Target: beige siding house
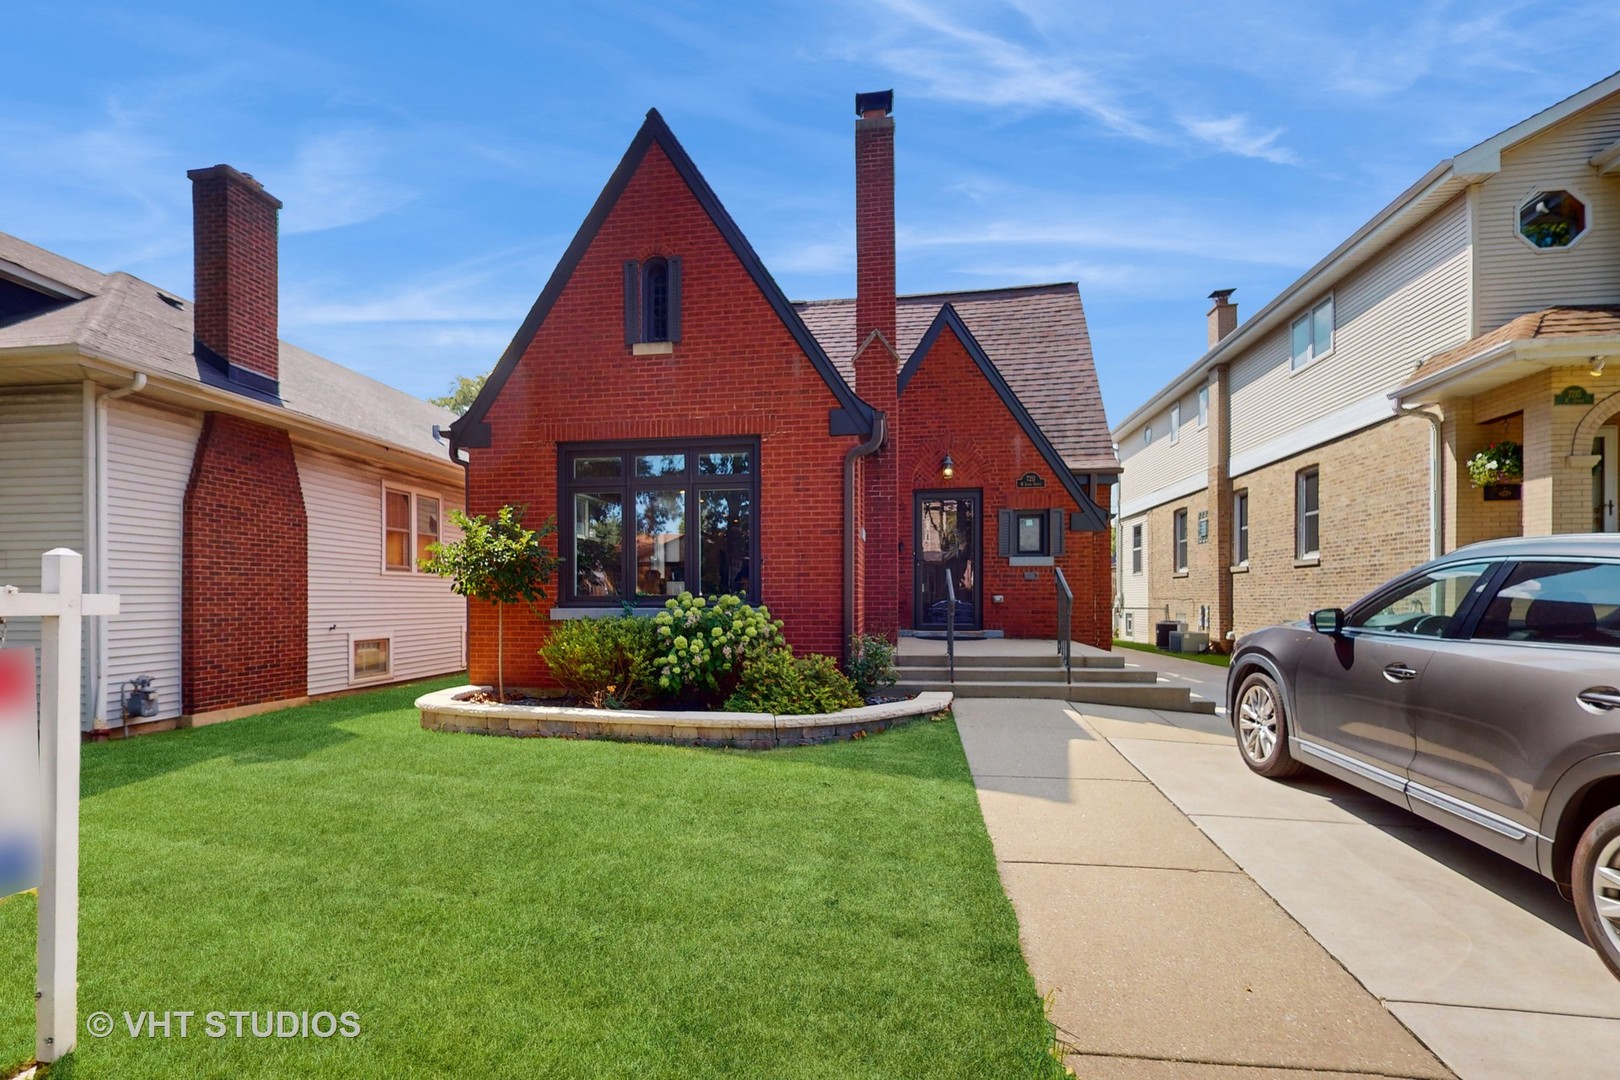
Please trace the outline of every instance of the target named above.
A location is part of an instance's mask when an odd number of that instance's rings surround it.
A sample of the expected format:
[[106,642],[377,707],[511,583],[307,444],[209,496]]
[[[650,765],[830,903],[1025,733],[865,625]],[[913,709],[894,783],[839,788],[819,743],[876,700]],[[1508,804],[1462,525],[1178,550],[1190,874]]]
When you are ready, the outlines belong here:
[[[1207,628],[1216,645],[1263,625],[1300,618],[1313,607],[1345,604],[1406,567],[1462,544],[1498,536],[1616,529],[1613,500],[1620,393],[1620,75],[1615,75],[1436,167],[1241,325],[1226,290],[1212,296],[1208,352],[1114,429],[1123,465],[1117,523],[1121,553],[1116,627],[1125,637],[1149,641],[1161,619]],[[1524,446],[1523,482],[1475,487],[1466,466],[1474,453],[1504,438]],[[1143,536],[1141,571],[1133,572],[1131,543]],[[1190,431],[1189,414],[1205,417],[1204,428]]]

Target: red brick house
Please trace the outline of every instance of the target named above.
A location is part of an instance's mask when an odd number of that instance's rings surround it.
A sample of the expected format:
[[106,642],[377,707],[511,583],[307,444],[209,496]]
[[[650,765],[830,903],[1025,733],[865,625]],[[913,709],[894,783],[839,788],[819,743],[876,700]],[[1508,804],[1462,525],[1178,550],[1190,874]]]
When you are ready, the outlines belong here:
[[[678,592],[735,592],[769,605],[797,649],[839,655],[851,634],[926,632],[944,625],[947,575],[956,588],[958,629],[1051,638],[1056,630],[1056,567],[1075,592],[1074,639],[1107,647],[1110,609],[1106,491],[1119,468],[1103,413],[1079,294],[1074,284],[896,297],[892,94],[857,98],[858,296],[852,300],[790,303],[657,112],[651,112],[472,408],[451,427],[452,457],[467,464],[467,501],[472,512],[489,513],[506,503],[527,505],[531,524],[555,513],[560,566],[551,620],[618,612],[624,603],[654,608]],[[506,632],[508,681],[544,683],[536,652],[547,622],[536,619]],[[471,677],[486,682],[495,669],[493,612],[473,604],[469,629]]]

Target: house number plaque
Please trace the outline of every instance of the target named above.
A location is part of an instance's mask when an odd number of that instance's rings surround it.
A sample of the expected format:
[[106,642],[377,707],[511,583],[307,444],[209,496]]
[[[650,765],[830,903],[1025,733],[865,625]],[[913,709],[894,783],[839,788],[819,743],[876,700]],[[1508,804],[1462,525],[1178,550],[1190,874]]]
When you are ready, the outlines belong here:
[[1045,480],[1035,472],[1031,471],[1025,473],[1017,479],[1016,484],[1017,488],[1042,488],[1046,486]]

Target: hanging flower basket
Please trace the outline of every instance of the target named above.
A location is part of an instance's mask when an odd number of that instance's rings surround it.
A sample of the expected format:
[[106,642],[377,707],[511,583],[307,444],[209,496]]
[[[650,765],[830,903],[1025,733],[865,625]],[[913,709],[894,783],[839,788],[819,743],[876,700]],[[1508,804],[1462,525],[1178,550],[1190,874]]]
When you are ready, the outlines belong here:
[[1467,467],[1472,485],[1476,487],[1521,483],[1523,474],[1522,445],[1508,440],[1503,440],[1487,446],[1468,459]]

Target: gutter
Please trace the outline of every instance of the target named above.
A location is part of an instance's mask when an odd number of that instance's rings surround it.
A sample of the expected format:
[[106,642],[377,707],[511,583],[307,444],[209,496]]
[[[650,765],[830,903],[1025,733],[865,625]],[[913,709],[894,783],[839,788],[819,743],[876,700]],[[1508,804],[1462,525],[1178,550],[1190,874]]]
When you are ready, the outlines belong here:
[[[108,494],[107,466],[108,454],[108,403],[140,392],[146,388],[148,381],[146,373],[136,372],[128,385],[99,395],[94,402],[94,473],[95,498],[93,530],[95,547],[94,562],[95,592],[104,593],[108,591],[108,539],[107,516]],[[96,689],[97,695],[92,714],[92,733],[107,728],[106,706],[107,700],[107,657],[109,653],[109,618],[101,618],[96,623],[95,653],[92,663],[91,683]],[[126,730],[127,738],[127,716],[120,715]]]
[[855,594],[856,544],[855,485],[854,476],[856,460],[876,453],[881,447],[886,436],[887,416],[883,411],[874,411],[871,437],[866,441],[850,448],[844,459],[843,484],[844,518],[843,585],[843,638],[842,653],[847,663],[855,630]]

